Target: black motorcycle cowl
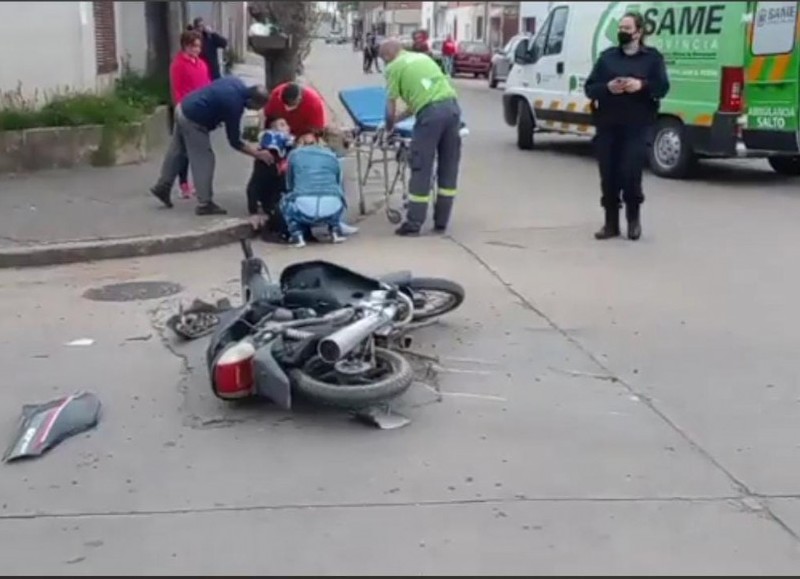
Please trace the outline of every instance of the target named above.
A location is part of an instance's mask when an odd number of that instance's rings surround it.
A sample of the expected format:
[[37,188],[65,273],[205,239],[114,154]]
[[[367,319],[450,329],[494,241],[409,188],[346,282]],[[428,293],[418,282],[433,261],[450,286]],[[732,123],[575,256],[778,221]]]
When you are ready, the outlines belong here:
[[22,458],[39,456],[65,439],[96,426],[99,419],[101,403],[95,394],[83,392],[41,404],[24,406],[19,426],[11,443],[2,459],[7,462]]
[[280,283],[282,289],[294,297],[302,294],[297,290],[321,290],[325,292],[327,303],[325,309],[336,309],[357,303],[368,296],[370,292],[380,290],[382,284],[376,279],[368,277],[341,266],[321,260],[298,263],[289,266],[281,272]]

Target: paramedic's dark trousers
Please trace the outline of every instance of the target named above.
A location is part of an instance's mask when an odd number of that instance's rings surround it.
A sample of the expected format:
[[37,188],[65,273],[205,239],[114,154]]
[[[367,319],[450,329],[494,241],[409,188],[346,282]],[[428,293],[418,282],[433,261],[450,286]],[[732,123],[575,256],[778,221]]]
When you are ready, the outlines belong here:
[[169,191],[172,187],[188,157],[196,191],[197,199],[200,204],[206,204],[212,201],[213,195],[213,181],[215,162],[215,156],[211,146],[209,130],[188,119],[183,115],[182,108],[178,105],[175,111],[175,122],[171,141],[163,162],[159,181],[156,187]]
[[647,137],[650,127],[633,125],[599,126],[594,141],[594,145],[599,166],[601,181],[601,204],[604,208],[609,226],[618,228],[620,203],[625,202],[627,219],[638,218],[640,205],[644,202],[642,187],[642,175],[647,153]]
[[434,226],[443,231],[448,225],[457,189],[457,184],[461,154],[461,110],[455,98],[428,105],[417,113],[411,143],[409,165],[412,173],[409,182],[409,201],[406,219],[407,224],[416,229],[420,229],[426,220],[433,178],[434,158],[436,161],[438,192],[434,209]]

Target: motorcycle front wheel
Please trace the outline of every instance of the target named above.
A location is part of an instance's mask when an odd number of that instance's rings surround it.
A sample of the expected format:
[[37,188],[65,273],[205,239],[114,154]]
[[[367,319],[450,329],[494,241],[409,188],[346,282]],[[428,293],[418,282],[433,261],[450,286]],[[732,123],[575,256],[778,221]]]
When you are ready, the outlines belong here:
[[361,408],[384,402],[405,392],[411,385],[414,379],[413,369],[406,358],[396,352],[382,348],[375,348],[375,361],[374,368],[363,375],[357,377],[352,384],[342,384],[333,365],[323,361],[318,355],[311,358],[302,368],[290,371],[296,389],[308,399],[329,406],[351,409]]
[[407,287],[411,290],[415,308],[412,322],[423,322],[444,315],[457,309],[463,302],[465,298],[465,291],[462,286],[450,280],[439,278],[412,278]]

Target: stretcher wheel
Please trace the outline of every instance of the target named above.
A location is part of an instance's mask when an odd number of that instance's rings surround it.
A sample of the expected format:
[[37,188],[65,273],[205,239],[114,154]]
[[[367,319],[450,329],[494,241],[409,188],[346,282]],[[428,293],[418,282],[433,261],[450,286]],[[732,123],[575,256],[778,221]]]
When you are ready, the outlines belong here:
[[401,223],[402,219],[402,213],[395,209],[387,209],[386,213],[388,221],[393,224],[397,224]]

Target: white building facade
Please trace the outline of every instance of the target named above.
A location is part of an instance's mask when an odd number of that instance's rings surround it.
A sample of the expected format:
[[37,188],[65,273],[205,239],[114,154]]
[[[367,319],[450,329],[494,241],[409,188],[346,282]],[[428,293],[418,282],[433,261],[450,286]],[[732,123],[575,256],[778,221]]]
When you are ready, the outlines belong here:
[[12,95],[27,102],[40,104],[53,95],[69,92],[102,91],[111,85],[125,63],[137,70],[144,71],[147,60],[147,35],[145,21],[144,2],[0,2],[0,50],[5,56],[0,67],[0,91],[8,98]]
[[[112,86],[115,79],[126,69],[144,73],[158,54],[162,59],[166,50],[170,58],[178,48],[177,37],[184,28],[188,16],[204,16],[213,28],[228,38],[230,47],[242,57],[246,50],[246,2],[158,2],[94,0],[96,1],[0,2],[0,53],[5,55],[0,70],[0,91],[5,97],[40,104],[53,95],[74,92],[102,91]],[[155,39],[163,33],[165,38]]]
[[553,2],[537,1],[524,1],[519,2],[520,22],[520,31],[532,33],[537,33],[545,20]]

